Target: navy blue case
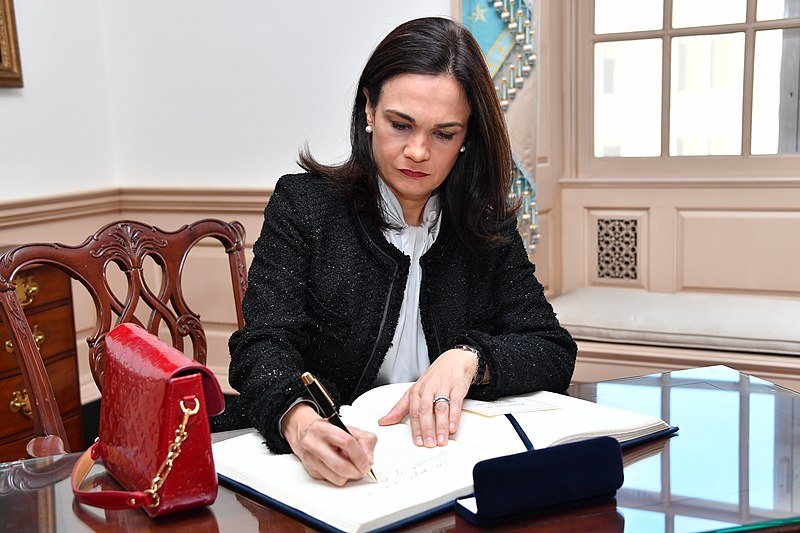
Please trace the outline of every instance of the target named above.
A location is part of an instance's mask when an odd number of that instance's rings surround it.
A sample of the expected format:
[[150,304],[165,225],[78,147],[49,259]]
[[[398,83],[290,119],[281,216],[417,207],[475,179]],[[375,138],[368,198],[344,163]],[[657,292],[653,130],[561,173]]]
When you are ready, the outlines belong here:
[[486,460],[476,464],[473,470],[474,492],[477,513],[472,512],[457,500],[454,507],[457,514],[473,524],[481,526],[494,525],[513,518],[533,513],[559,509],[576,504],[586,504],[614,496],[623,483],[623,467],[621,450],[618,442],[610,437],[599,437],[579,442],[554,446]]

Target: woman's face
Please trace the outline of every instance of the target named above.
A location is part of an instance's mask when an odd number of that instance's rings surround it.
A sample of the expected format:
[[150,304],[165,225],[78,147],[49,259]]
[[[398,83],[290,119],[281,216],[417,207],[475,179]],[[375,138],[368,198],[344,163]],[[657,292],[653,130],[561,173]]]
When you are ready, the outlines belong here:
[[402,206],[406,223],[419,225],[424,205],[434,190],[441,185],[454,165],[467,136],[467,126],[470,114],[469,104],[458,81],[450,75],[437,75],[401,74],[387,81],[383,86],[378,105],[374,108],[368,98],[366,107],[367,123],[373,128],[372,139],[372,154],[380,176],[395,195]]

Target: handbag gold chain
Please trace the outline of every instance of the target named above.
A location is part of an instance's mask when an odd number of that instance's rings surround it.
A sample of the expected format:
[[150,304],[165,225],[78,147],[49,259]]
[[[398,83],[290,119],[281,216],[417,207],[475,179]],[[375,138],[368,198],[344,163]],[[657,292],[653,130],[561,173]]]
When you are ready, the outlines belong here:
[[175,437],[172,443],[170,443],[167,456],[152,481],[150,488],[143,492],[152,499],[153,503],[147,505],[152,508],[157,508],[160,504],[160,497],[158,492],[170,473],[173,466],[174,462],[181,453],[181,444],[185,441],[188,436],[186,428],[189,418],[194,415],[199,411],[200,401],[195,397],[193,397],[195,403],[192,409],[186,407],[183,400],[180,401],[180,408],[183,414],[183,418],[181,423],[175,431]]

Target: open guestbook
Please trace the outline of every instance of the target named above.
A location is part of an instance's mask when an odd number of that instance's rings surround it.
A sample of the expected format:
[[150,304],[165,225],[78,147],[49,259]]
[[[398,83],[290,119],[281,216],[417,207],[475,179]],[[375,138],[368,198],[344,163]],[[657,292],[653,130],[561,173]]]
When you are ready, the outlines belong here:
[[[255,431],[213,444],[214,459],[221,482],[253,498],[278,508],[317,528],[355,532],[397,528],[453,507],[454,500],[473,493],[473,467],[482,460],[524,452],[528,449],[523,439],[526,435],[535,450],[601,436],[612,436],[625,446],[659,438],[677,430],[659,418],[622,410],[559,394],[544,391],[487,402],[466,400],[459,428],[445,447],[421,448],[413,444],[409,425],[378,426],[377,420],[387,413],[411,384],[403,383],[381,386],[364,393],[350,406],[342,406],[340,413],[345,424],[373,432],[378,436],[373,467],[377,483],[367,478],[339,487],[311,478],[294,455],[274,455],[265,446],[263,437]],[[520,428],[520,433],[506,414],[510,414]]]

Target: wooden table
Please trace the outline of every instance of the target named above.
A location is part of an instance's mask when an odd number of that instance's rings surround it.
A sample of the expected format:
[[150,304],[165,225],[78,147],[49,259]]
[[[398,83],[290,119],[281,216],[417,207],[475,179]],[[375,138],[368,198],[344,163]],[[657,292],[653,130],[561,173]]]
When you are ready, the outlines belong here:
[[[595,505],[509,524],[507,529],[552,532],[693,532],[719,530],[734,531],[741,525],[761,524],[773,531],[800,531],[800,453],[800,394],[722,366],[718,366],[572,386],[569,393],[592,401],[657,415],[680,428],[679,434],[671,439],[645,445],[625,452],[625,482],[615,498]],[[68,477],[77,454],[60,457],[0,464],[0,531],[130,531],[134,530],[229,531],[290,532],[312,530],[294,519],[221,487],[217,501],[209,508],[151,521],[142,511],[106,511],[74,505]],[[449,512],[411,527],[403,531],[481,531]],[[107,475],[99,469],[98,481]]]

